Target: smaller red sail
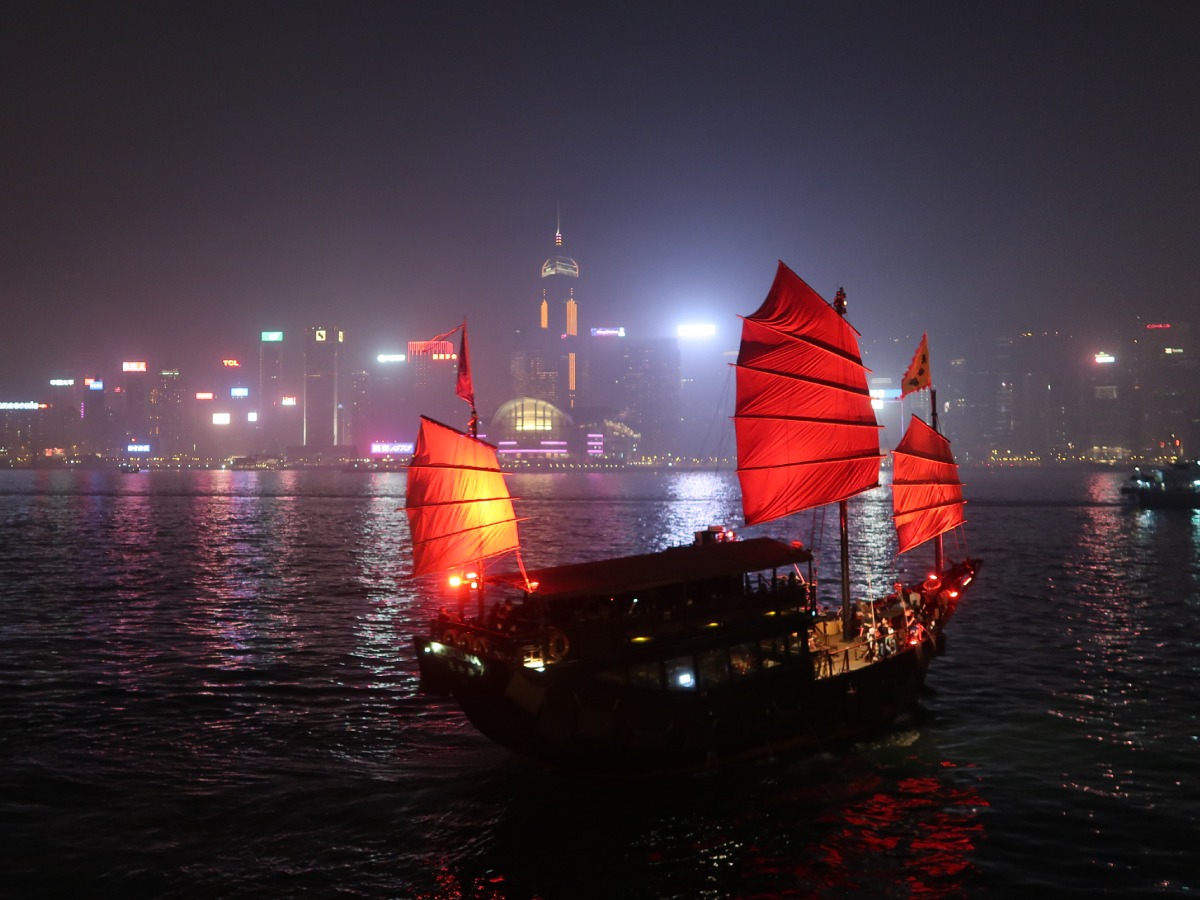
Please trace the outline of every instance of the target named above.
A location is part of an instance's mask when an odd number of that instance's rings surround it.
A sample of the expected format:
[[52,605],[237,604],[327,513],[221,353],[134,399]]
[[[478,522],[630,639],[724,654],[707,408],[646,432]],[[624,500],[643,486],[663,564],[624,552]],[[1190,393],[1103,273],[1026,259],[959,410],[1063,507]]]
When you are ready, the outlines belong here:
[[913,548],[964,523],[964,502],[958,471],[948,440],[914,414],[902,440],[893,453],[893,495],[894,519],[901,553]]
[[413,545],[413,575],[422,575],[455,568],[473,566],[485,559],[518,549],[519,542],[511,497],[499,466],[495,447],[422,415],[416,447],[408,472],[405,509],[408,516]]

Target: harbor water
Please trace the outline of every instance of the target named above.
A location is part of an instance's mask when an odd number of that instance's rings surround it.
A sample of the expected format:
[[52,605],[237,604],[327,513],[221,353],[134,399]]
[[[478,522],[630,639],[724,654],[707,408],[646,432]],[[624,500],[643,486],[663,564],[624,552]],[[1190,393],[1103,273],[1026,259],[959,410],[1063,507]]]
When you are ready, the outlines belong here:
[[[1061,896],[1175,896],[1200,891],[1195,845],[1200,823],[1200,511],[1139,511],[1121,503],[1122,471],[965,469],[969,544],[947,543],[948,554],[982,556],[986,565],[949,629],[947,653],[934,662],[920,706],[880,737],[849,748],[664,782],[593,782],[547,773],[478,736],[451,704],[420,693],[411,639],[444,600],[435,581],[409,579],[403,473],[194,471],[0,471],[0,896],[528,898],[1009,897],[1028,890]],[[511,481],[530,567],[685,544],[698,527],[740,521],[736,477],[728,471],[517,474]],[[929,564],[923,549],[895,561],[883,487],[852,502],[856,595],[885,594],[892,580]],[[834,602],[836,548],[806,535],[815,515],[754,531],[812,541],[824,564],[822,601]]]

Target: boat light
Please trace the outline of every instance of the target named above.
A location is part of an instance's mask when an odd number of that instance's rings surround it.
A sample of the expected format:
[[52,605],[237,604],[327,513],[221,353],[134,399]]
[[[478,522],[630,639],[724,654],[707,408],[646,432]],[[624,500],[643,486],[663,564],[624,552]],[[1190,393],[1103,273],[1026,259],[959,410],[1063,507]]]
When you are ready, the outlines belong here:
[[713,621],[706,624],[706,627],[711,628],[715,628],[720,626],[720,622]]
[[536,581],[530,581],[528,585],[530,592],[536,592],[540,586],[540,582]]
[[454,575],[449,577],[449,585],[454,588],[460,587],[462,583],[461,577],[457,575]]
[[959,591],[955,590],[951,590],[947,592],[951,599],[956,599],[959,595]]
[[678,686],[686,688],[692,687],[694,684],[694,677],[692,672],[688,671],[684,671],[679,673],[676,679]]
[[652,638],[649,636],[636,636],[630,639],[632,643],[644,643],[649,642]]

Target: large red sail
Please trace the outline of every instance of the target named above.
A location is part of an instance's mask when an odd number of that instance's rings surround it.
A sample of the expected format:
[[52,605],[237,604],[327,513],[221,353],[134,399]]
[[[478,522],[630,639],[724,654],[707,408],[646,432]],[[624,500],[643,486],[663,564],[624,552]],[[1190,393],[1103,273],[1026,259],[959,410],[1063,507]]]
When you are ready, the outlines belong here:
[[426,417],[422,416],[416,448],[408,472],[406,504],[413,544],[413,575],[420,575],[475,564],[484,559],[518,549],[519,543],[512,501],[493,446]]
[[899,552],[904,552],[965,523],[964,502],[958,471],[948,440],[914,414],[904,436],[894,452],[893,489],[894,518],[899,540]]
[[737,390],[735,420],[744,517],[747,526],[769,521],[798,511],[842,500],[876,486],[882,458],[879,449],[879,429],[872,406],[855,330],[834,309],[781,261],[773,285],[759,310],[743,319],[742,343],[737,362]]

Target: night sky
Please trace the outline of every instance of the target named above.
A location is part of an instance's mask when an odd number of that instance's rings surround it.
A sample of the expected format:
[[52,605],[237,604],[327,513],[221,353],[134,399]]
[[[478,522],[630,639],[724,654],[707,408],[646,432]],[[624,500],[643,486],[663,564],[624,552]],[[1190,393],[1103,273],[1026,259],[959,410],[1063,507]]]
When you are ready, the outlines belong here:
[[451,328],[468,315],[476,364],[501,366],[514,327],[535,324],[541,263],[551,252],[559,214],[567,252],[579,261],[582,325],[621,325],[641,336],[667,336],[681,320],[715,320],[728,347],[736,345],[737,315],[758,307],[782,258],[827,299],[842,285],[875,369],[905,366],[922,331],[929,331],[934,364],[1021,329],[1083,331],[1136,316],[1171,319],[1200,312],[1200,2],[558,2],[31,2],[7,0],[0,8],[0,309],[0,396],[34,400],[50,376],[131,359],[186,366],[254,351],[259,330],[342,326],[362,359]]

